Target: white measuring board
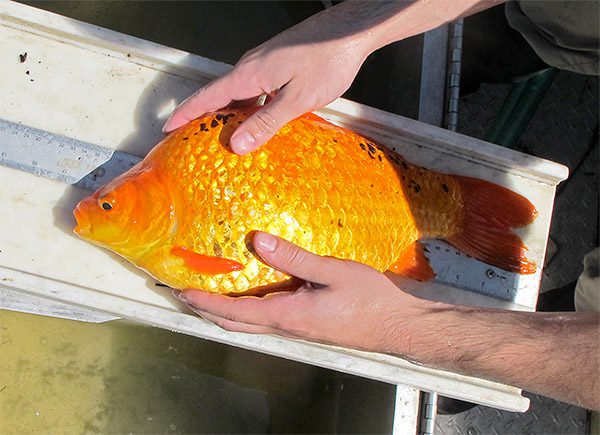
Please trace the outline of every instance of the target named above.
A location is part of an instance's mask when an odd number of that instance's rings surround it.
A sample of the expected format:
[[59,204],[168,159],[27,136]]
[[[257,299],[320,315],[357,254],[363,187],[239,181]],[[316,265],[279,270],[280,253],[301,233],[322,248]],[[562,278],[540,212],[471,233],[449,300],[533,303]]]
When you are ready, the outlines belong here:
[[[32,295],[236,346],[395,384],[405,385],[503,409],[523,411],[529,404],[517,388],[415,365],[396,357],[314,344],[275,336],[228,333],[185,310],[164,288],[157,287],[152,279],[117,256],[74,237],[72,208],[89,190],[0,165],[0,199],[5,206],[0,217],[0,288]],[[95,146],[141,158],[163,137],[160,129],[171,109],[199,86],[231,68],[226,65],[11,2],[0,2],[0,72],[6,83],[0,88],[0,119]],[[502,184],[528,197],[540,212],[537,221],[521,233],[533,259],[541,265],[543,261],[556,185],[567,176],[565,167],[490,144],[340,99],[319,112],[326,119],[353,128],[402,153],[409,161],[434,169],[475,176]],[[447,266],[458,272],[460,283],[442,282],[420,286],[404,282],[399,284],[421,294],[450,301],[478,305],[531,310],[535,305],[541,272],[527,278],[508,276],[515,294],[503,300],[477,290],[480,279],[472,286],[465,277],[467,272],[476,267],[473,259],[463,259],[469,266]],[[452,261],[440,247],[439,261]],[[24,63],[19,60],[22,53],[28,53]]]

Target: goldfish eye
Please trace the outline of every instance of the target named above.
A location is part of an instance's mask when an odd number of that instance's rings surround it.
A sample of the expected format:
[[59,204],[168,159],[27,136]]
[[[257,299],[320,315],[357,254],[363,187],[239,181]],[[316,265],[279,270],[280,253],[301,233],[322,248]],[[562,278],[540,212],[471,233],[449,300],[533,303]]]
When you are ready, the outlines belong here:
[[113,207],[111,203],[105,201],[101,203],[101,206],[103,210],[108,211],[112,209]]

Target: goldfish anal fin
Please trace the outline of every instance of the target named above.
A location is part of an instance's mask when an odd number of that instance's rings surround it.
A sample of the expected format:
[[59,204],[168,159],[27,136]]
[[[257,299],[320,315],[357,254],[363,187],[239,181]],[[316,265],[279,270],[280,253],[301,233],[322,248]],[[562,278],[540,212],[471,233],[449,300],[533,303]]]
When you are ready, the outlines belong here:
[[204,275],[216,275],[230,273],[230,272],[242,270],[245,267],[240,263],[236,261],[224,258],[205,255],[194,252],[183,247],[176,246],[171,249],[171,254],[176,256],[182,258],[187,266],[194,271]]
[[455,176],[460,185],[464,206],[464,219],[457,233],[445,239],[465,253],[487,263],[509,271],[525,274],[531,274],[536,272],[536,264],[525,257],[527,249],[518,235],[514,233],[511,229],[530,224],[537,217],[537,212],[534,206],[524,197],[506,188],[486,181],[468,177]]
[[397,261],[389,267],[389,271],[420,281],[428,281],[432,279],[436,276],[430,265],[428,260],[425,255],[425,250],[422,244],[418,242],[413,242]]

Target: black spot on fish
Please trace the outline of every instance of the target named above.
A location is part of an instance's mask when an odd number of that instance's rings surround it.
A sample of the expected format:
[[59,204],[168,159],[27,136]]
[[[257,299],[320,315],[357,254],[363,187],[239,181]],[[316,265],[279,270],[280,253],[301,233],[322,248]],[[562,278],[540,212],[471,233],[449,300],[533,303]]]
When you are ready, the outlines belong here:
[[369,152],[368,154],[371,159],[375,159],[374,155]]
[[442,188],[447,194],[449,191],[449,190],[448,186],[444,183],[442,184]]
[[409,168],[409,167],[405,161],[401,161],[401,164],[404,169],[408,170]]
[[421,189],[420,185],[419,184],[415,184],[414,188],[415,192],[415,193],[419,193]]
[[198,135],[198,132],[195,132],[194,134],[195,136]]
[[212,127],[210,128],[214,128],[218,126],[218,121],[215,119],[214,118],[211,122],[210,126]]
[[213,245],[214,255],[217,257],[222,257],[223,253],[223,251],[219,243],[218,242],[214,242]]
[[333,139],[334,144],[335,143],[337,143],[339,142],[335,139]]
[[365,144],[361,143],[359,144],[362,150],[365,151],[366,151],[366,147]]
[[226,116],[220,113],[217,113],[215,117],[218,120],[223,120],[225,117]]
[[186,141],[189,140],[189,137],[184,137],[182,140]]
[[341,218],[339,218],[338,221],[338,227],[343,228],[343,225],[341,221]]
[[369,152],[374,153],[376,152],[376,149],[372,146],[374,145],[368,144],[367,144],[369,151]]
[[201,123],[200,126],[200,131],[209,131],[205,123]]
[[382,158],[381,155],[379,155],[377,156],[380,162],[382,162]]

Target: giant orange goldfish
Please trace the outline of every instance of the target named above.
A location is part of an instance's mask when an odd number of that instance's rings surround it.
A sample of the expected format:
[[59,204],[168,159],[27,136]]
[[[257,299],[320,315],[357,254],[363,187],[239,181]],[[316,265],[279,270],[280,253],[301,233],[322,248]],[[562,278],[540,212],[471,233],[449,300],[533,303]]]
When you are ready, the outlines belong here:
[[151,151],[143,161],[80,202],[74,212],[77,222],[75,232],[84,239],[116,252],[172,288],[195,288],[227,294],[249,294],[262,287],[285,282],[290,278],[269,267],[256,258],[248,242],[251,232],[258,230],[275,234],[317,254],[359,261],[382,271],[388,270],[425,281],[434,276],[418,240],[429,238],[444,239],[468,255],[507,270],[526,274],[535,272],[535,265],[525,257],[526,249],[521,240],[511,229],[531,223],[538,212],[527,199],[501,186],[478,179],[434,172],[407,162],[404,158],[349,130],[336,126],[313,114],[307,114],[288,123],[265,145],[249,155],[240,156],[230,152],[228,140],[235,129],[254,109],[225,110],[204,116],[171,133]]

